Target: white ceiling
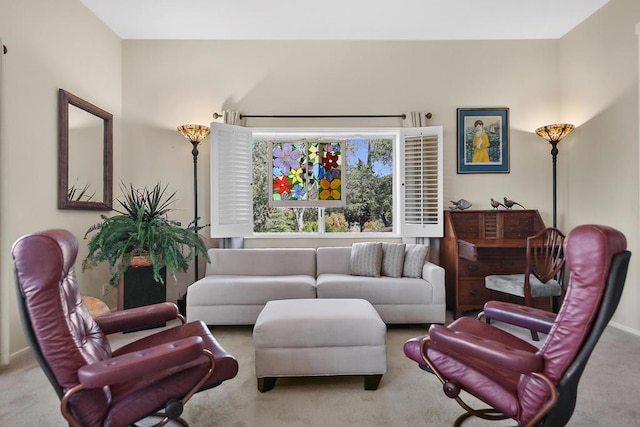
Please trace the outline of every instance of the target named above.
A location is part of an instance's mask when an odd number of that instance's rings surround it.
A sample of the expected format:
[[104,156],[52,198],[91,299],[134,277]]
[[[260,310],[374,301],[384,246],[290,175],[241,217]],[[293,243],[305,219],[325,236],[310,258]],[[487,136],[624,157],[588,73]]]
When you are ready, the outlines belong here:
[[435,40],[556,39],[564,36],[610,0],[324,0],[320,1],[300,0],[80,0],[122,39],[284,40]]

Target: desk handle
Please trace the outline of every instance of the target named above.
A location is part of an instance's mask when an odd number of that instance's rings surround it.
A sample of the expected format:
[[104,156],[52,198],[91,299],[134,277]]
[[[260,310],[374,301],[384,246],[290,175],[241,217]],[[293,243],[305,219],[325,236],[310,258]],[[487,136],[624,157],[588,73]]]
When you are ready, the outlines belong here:
[[479,268],[479,266],[474,264],[469,264],[468,267],[469,270],[472,271],[477,271]]
[[477,289],[473,289],[469,291],[469,294],[473,296],[477,296],[479,295],[479,291]]

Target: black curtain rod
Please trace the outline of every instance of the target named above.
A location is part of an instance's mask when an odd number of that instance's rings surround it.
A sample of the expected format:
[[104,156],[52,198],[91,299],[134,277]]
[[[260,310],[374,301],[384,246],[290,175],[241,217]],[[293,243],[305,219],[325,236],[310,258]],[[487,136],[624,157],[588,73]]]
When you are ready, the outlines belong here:
[[[399,118],[406,119],[406,114],[394,115],[252,115],[240,114],[239,117],[240,119],[247,118],[277,118],[275,119],[284,118]],[[213,113],[213,118],[216,119],[220,118],[223,116],[217,113]],[[425,114],[427,119],[430,119],[433,115],[430,113]]]
[[245,118],[399,118],[406,119],[406,114],[396,115],[248,115],[240,114],[240,119]]

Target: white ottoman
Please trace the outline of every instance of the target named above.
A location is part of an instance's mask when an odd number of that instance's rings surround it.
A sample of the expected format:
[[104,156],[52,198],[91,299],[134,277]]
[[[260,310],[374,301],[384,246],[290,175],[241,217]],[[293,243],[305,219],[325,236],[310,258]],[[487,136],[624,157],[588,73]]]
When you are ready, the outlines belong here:
[[263,392],[273,389],[277,377],[360,375],[365,375],[364,386],[366,390],[375,390],[386,370],[386,347],[385,342],[386,326],[374,308],[368,301],[359,299],[291,299],[269,301],[259,315],[254,327],[253,336],[255,348],[255,366],[259,390]]

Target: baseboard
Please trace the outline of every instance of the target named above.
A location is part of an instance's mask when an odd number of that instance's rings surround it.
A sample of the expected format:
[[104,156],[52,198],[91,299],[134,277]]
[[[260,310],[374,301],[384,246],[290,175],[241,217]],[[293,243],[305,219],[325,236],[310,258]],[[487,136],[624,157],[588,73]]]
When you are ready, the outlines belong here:
[[616,328],[640,337],[640,330],[634,329],[616,322],[611,321],[610,320],[609,325]]
[[29,346],[27,346],[15,352],[10,354],[9,359],[9,364],[13,363],[17,360],[21,358],[31,354],[31,350]]

